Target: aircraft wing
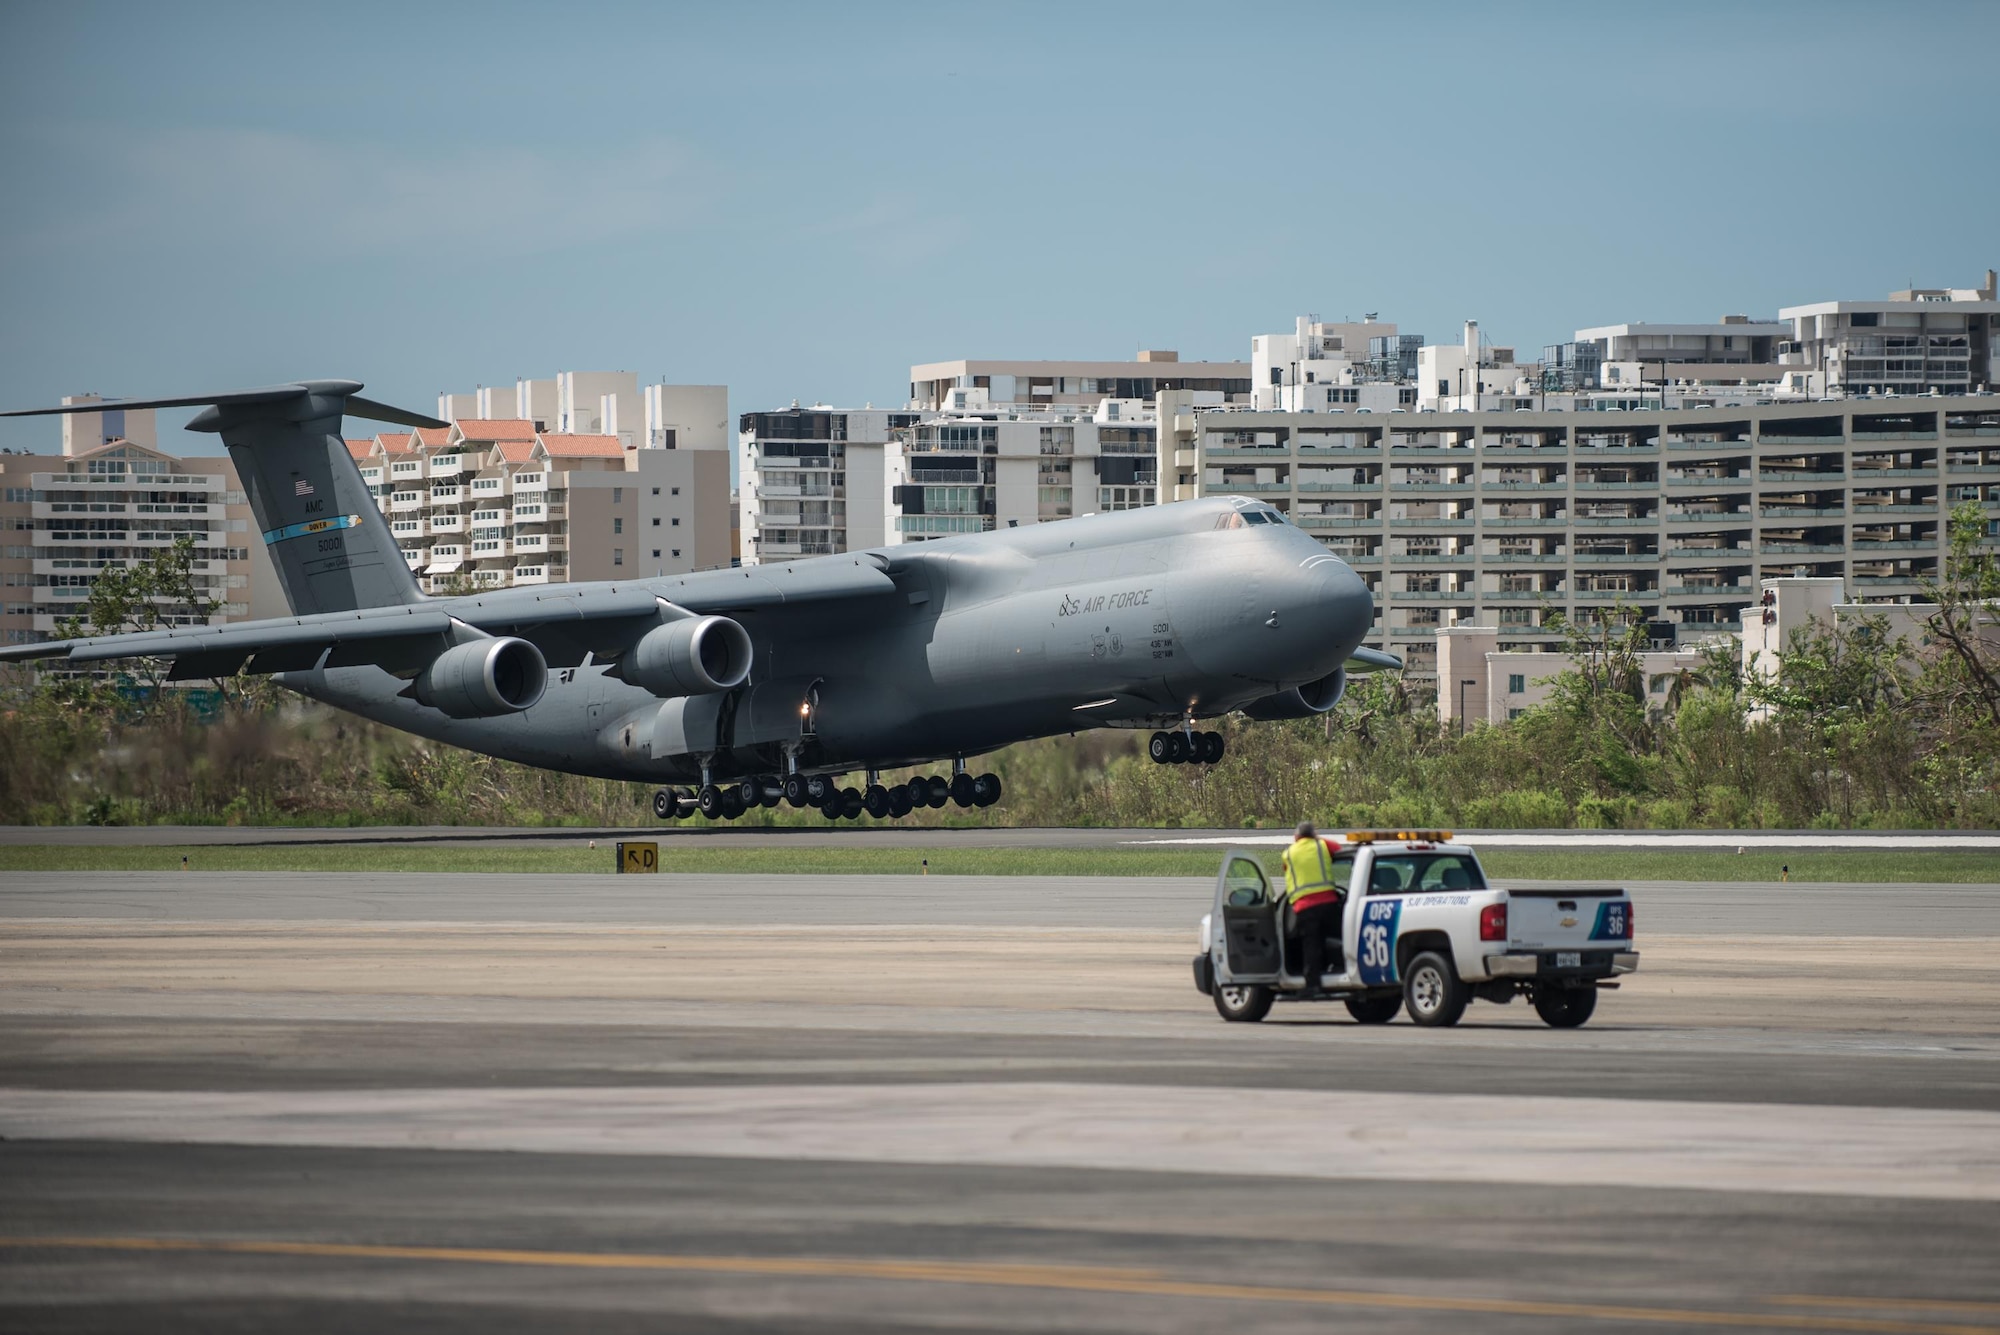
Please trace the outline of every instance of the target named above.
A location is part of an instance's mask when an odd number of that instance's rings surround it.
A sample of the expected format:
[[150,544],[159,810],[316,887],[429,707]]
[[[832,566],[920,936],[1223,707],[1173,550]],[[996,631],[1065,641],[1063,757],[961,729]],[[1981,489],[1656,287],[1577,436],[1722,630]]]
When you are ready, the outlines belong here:
[[266,673],[373,664],[392,671],[416,670],[467,634],[514,635],[536,644],[552,667],[578,666],[588,652],[604,659],[624,652],[669,609],[725,614],[887,594],[897,590],[881,559],[865,555],[811,560],[744,570],[719,570],[635,583],[510,588],[462,597],[329,613],[0,647],[0,662],[58,658],[78,664],[137,657],[173,658],[172,680],[234,675],[239,670]]

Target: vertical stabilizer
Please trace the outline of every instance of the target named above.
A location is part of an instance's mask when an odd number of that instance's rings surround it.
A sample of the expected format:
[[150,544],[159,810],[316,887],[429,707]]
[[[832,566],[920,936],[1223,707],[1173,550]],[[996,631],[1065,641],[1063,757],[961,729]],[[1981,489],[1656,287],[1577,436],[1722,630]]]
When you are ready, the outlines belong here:
[[25,416],[119,409],[207,405],[188,425],[189,430],[219,433],[235,464],[290,607],[297,616],[418,602],[424,598],[343,439],[342,420],[346,414],[419,427],[445,424],[357,397],[359,381],[318,380],[258,389],[168,399],[104,401],[2,416]]

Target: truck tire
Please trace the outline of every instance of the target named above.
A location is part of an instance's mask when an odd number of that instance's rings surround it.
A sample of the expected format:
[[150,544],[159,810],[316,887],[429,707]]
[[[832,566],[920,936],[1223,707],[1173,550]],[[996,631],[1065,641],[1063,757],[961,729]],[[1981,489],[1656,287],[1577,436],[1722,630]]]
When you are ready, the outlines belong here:
[[1234,1022],[1259,1022],[1269,1013],[1275,997],[1270,988],[1259,985],[1218,985],[1213,988],[1213,999],[1216,1011],[1224,1020]]
[[1350,996],[1345,999],[1346,1008],[1357,1023],[1374,1025],[1390,1023],[1404,1004],[1403,996],[1391,993]]
[[1450,960],[1435,952],[1424,952],[1413,959],[1405,971],[1404,1006],[1413,1022],[1423,1027],[1447,1027],[1458,1023],[1467,1005],[1469,994]]
[[1541,1019],[1551,1028],[1577,1028],[1588,1021],[1594,1012],[1597,996],[1596,987],[1587,986],[1572,988],[1547,987],[1535,989],[1532,1000],[1534,1008]]

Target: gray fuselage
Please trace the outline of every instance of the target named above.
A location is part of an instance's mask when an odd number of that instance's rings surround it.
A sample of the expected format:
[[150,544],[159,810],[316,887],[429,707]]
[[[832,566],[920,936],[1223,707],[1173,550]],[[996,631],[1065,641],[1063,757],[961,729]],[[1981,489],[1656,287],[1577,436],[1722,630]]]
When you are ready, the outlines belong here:
[[799,770],[822,773],[886,768],[978,754],[1021,740],[1111,725],[1160,727],[1217,715],[1337,673],[1371,627],[1373,600],[1352,569],[1269,508],[1221,499],[1187,502],[862,553],[894,581],[891,593],[732,612],[756,645],[751,677],[733,691],[667,700],[618,679],[596,660],[550,671],[547,691],[531,709],[501,717],[452,720],[406,696],[404,680],[376,667],[321,669],[279,677],[286,687],[396,728],[530,765],[594,776],[665,783]]

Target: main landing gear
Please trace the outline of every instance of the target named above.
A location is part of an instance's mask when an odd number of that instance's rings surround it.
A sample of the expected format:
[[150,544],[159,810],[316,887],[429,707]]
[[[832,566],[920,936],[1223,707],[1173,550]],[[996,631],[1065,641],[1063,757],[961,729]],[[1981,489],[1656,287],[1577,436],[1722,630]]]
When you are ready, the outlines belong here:
[[832,779],[819,775],[764,776],[723,785],[706,784],[697,789],[669,788],[656,791],[653,801],[655,815],[662,820],[677,820],[697,813],[712,821],[737,819],[753,807],[776,807],[781,801],[795,808],[818,808],[829,820],[856,819],[865,814],[874,819],[900,819],[918,807],[941,808],[950,803],[966,808],[993,806],[1002,797],[1002,784],[997,776],[989,773],[975,776],[961,770],[948,780],[942,776],[915,776],[906,782],[885,786],[870,775],[865,789],[838,788]]
[[1192,733],[1179,730],[1154,732],[1149,740],[1148,753],[1153,762],[1159,764],[1215,764],[1223,758],[1225,751],[1225,739],[1217,732]]

